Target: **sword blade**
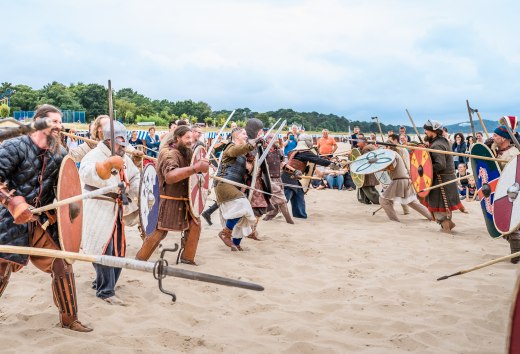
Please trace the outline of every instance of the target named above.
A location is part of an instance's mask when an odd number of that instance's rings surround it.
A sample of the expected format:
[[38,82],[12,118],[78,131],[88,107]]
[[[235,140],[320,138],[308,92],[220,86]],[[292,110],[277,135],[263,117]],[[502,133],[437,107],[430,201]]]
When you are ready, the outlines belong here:
[[263,161],[264,161],[268,154],[270,149],[276,141],[278,135],[283,128],[286,124],[286,120],[284,120],[279,127],[271,140],[265,149],[260,157],[257,162],[259,166]]
[[218,140],[219,135],[220,136],[235,112],[235,110],[233,110],[221,128],[215,137],[207,152],[208,155],[212,152]]

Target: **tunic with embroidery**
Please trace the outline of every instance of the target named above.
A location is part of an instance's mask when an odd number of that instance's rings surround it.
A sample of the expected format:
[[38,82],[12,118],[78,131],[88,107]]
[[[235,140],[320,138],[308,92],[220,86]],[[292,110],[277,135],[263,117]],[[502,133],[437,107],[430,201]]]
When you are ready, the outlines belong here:
[[[189,221],[192,217],[189,208],[188,194],[189,192],[189,177],[182,180],[176,183],[170,184],[166,184],[166,177],[167,173],[177,168],[189,167],[191,163],[192,152],[191,148],[186,159],[177,148],[170,146],[160,150],[158,159],[157,172],[159,183],[159,192],[161,196],[159,207],[158,225],[158,229],[172,231],[183,231],[189,229]],[[172,197],[177,199],[167,199]]]

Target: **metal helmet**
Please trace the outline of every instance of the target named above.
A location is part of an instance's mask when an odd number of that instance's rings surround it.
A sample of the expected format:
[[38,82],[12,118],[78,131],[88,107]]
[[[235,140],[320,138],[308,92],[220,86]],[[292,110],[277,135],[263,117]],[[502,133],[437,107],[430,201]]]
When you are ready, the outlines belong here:
[[[128,144],[127,130],[123,124],[117,121],[114,121],[114,137],[116,141],[117,144],[125,148]],[[110,140],[111,136],[110,124],[108,123],[103,125],[103,132],[104,140]]]
[[250,139],[256,139],[258,135],[258,132],[263,129],[264,125],[263,125],[262,121],[256,118],[251,118],[246,122],[245,129],[249,140]]
[[305,143],[308,148],[312,148],[313,144],[313,140],[311,135],[304,133],[303,133],[298,136],[298,141],[306,142]]
[[437,121],[433,120],[427,120],[423,127],[426,130],[435,131],[442,130],[443,127],[441,123]]

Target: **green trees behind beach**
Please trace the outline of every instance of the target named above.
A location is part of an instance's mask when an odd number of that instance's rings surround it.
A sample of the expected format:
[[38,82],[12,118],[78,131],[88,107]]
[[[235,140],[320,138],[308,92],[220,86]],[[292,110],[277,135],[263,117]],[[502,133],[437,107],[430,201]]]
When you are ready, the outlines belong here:
[[[113,93],[114,101],[114,108],[117,118],[128,124],[145,121],[152,121],[161,126],[166,126],[168,122],[180,119],[186,119],[193,123],[205,123],[209,126],[220,126],[231,112],[232,108],[228,110],[213,111],[208,103],[201,101],[186,100],[172,101],[165,99],[153,100],[130,88],[123,88]],[[37,105],[44,103],[54,104],[64,110],[86,111],[87,122],[101,114],[106,114],[108,105],[107,98],[107,89],[104,85],[79,83],[67,85],[56,82],[49,83],[40,89],[34,89],[29,86],[21,84],[14,85],[6,82],[0,84],[0,93],[10,88],[16,92],[11,97],[11,113],[15,111],[33,111]],[[333,132],[345,132],[357,125],[364,132],[378,132],[377,123],[370,121],[352,121],[343,116],[313,112],[298,112],[291,109],[279,109],[275,111],[261,112],[255,112],[248,108],[237,108],[234,117],[239,125],[243,125],[246,120],[254,117],[260,119],[267,125],[273,124],[278,118],[287,119],[289,124],[296,124],[308,131],[316,131],[327,129]],[[398,126],[381,124],[384,132],[391,129],[397,130]]]

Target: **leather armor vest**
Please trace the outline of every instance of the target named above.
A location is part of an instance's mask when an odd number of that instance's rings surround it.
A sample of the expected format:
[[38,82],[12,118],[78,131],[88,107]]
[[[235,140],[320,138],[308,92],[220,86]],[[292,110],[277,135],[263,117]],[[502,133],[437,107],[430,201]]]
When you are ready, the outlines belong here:
[[217,174],[217,176],[234,181],[240,183],[244,183],[244,178],[246,174],[246,156],[242,155],[237,157],[233,163],[226,164],[222,163]]
[[273,151],[268,153],[266,157],[266,162],[268,166],[270,177],[275,178],[280,178],[281,174],[281,169],[280,171],[281,163],[281,156],[279,150],[275,150]]
[[305,162],[295,159],[295,157],[298,152],[299,151],[294,151],[296,152],[290,152],[288,158],[288,164],[289,166],[302,172],[303,174],[305,171],[305,167],[306,169],[307,162]]

